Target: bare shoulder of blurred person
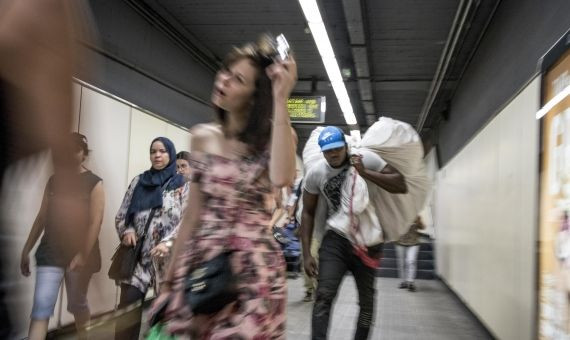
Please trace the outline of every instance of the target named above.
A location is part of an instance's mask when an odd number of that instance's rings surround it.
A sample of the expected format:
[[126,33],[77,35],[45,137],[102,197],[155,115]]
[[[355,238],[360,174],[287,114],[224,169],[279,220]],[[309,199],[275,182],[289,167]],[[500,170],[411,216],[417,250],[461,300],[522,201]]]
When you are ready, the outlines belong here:
[[[54,170],[67,180],[56,184],[64,191],[71,192],[78,187],[79,179],[74,172],[72,143],[67,142],[72,122],[72,80],[74,60],[77,54],[74,33],[78,32],[76,23],[81,20],[73,17],[77,10],[72,5],[74,0],[0,0],[0,154],[0,188],[7,167],[13,162],[46,149],[52,149],[54,156]],[[57,210],[66,223],[73,223],[82,217],[75,213],[72,199],[61,204]],[[0,310],[0,339],[10,332],[10,324]],[[1,242],[6,242],[14,232],[0,225]],[[5,254],[4,244],[0,244],[0,260],[4,260],[13,254]],[[0,267],[0,281],[15,280],[4,273]],[[0,290],[0,309],[3,307],[1,294],[12,293]],[[15,286],[1,282],[0,287]]]
[[[73,0],[0,0],[0,94],[2,98],[2,124],[7,131],[7,136],[2,137],[8,156],[3,162],[9,163],[44,149],[51,148],[65,154],[70,144],[65,142],[72,123],[72,82],[73,70],[78,51],[74,36],[85,31],[78,25],[79,19],[74,17],[79,12]],[[64,158],[54,166],[64,169],[67,165]]]

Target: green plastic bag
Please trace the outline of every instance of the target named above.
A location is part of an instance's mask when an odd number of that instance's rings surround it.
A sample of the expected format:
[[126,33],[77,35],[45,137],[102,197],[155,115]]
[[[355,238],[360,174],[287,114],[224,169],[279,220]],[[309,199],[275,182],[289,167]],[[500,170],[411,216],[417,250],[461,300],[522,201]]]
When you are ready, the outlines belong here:
[[151,328],[150,328],[145,338],[147,340],[174,340],[178,339],[176,337],[169,334],[165,331],[163,331],[163,326],[165,326],[161,323],[158,323]]

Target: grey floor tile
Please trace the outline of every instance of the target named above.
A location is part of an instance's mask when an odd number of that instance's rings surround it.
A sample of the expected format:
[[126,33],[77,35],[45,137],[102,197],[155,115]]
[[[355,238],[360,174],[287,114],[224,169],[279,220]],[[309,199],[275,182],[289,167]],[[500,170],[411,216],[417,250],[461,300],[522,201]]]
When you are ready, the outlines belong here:
[[[376,283],[377,287],[376,308],[374,328],[369,339],[374,340],[410,340],[419,339],[426,340],[489,339],[486,332],[448,291],[442,283],[436,280],[417,280],[418,291],[414,293],[398,289],[399,279],[378,278]],[[341,286],[332,315],[329,333],[329,340],[348,340],[352,339],[358,315],[358,297],[353,277],[347,276]],[[304,295],[303,278],[288,281],[288,339],[299,340],[310,339],[312,303],[302,302]]]

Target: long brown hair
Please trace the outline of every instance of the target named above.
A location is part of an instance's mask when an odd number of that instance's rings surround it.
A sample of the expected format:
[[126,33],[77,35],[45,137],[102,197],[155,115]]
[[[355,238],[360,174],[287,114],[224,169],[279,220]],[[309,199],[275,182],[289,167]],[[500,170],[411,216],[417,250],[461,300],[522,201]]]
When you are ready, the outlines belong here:
[[[237,136],[240,141],[250,146],[250,151],[255,154],[263,153],[268,147],[271,131],[271,122],[273,110],[273,105],[272,86],[271,82],[264,69],[272,63],[271,54],[271,47],[268,41],[270,37],[264,34],[257,43],[249,43],[240,48],[236,47],[225,57],[223,64],[223,68],[228,68],[236,62],[242,59],[247,58],[256,69],[258,74],[255,83],[255,90],[253,96],[253,106],[249,113],[245,127]],[[216,108],[218,119],[223,127],[227,121],[227,111],[218,107]]]

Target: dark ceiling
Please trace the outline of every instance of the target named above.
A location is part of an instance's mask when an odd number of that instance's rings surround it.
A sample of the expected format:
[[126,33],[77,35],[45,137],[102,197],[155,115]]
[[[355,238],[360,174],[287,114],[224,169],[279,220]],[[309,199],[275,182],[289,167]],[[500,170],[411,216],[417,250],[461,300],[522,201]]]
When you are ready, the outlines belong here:
[[[447,108],[457,85],[477,46],[500,0],[319,0],[318,4],[340,67],[349,69],[351,74],[345,81],[355,114],[362,131],[380,116],[387,116],[407,122],[420,129],[423,136],[429,136],[437,127],[440,120],[445,118]],[[294,50],[298,65],[299,82],[294,92],[300,94],[327,95],[326,124],[345,126],[344,120],[313,39],[308,29],[298,1],[290,0],[130,0],[137,6],[156,19],[163,21],[195,51],[195,55],[207,66],[214,69],[231,47],[255,40],[262,32],[284,33]],[[315,126],[296,124],[302,143]]]

